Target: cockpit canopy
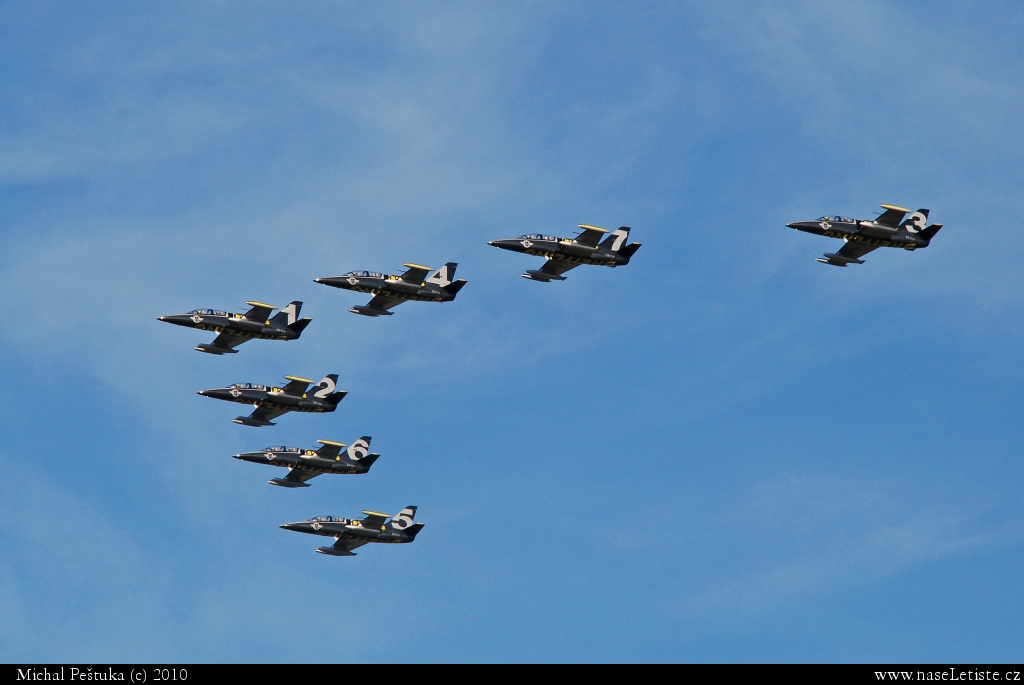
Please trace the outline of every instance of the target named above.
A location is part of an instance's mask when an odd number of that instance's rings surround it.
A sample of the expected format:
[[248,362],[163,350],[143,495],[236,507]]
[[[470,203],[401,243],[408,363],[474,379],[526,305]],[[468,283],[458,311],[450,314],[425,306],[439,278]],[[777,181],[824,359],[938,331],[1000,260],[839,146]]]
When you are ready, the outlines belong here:
[[540,234],[527,234],[520,236],[520,239],[540,240],[553,241],[558,241],[559,238],[552,236],[547,236]]
[[208,309],[197,309],[189,312],[190,315],[220,316],[228,316],[228,313],[224,311]]
[[370,278],[385,278],[388,277],[384,274],[376,272],[362,271],[352,271],[342,275],[345,277]]
[[255,390],[268,391],[270,388],[267,386],[257,384],[245,383],[236,383],[230,387],[235,388],[242,390],[246,390],[251,389]]
[[818,221],[830,221],[838,223],[853,223],[854,220],[848,217],[844,217],[837,215],[833,217],[825,216],[819,217]]
[[265,451],[270,452],[300,453],[298,452],[302,451],[298,448],[282,446],[272,446],[265,448]]
[[312,519],[313,521],[324,522],[333,522],[346,523],[349,521],[346,519],[341,517],[325,516],[317,516]]

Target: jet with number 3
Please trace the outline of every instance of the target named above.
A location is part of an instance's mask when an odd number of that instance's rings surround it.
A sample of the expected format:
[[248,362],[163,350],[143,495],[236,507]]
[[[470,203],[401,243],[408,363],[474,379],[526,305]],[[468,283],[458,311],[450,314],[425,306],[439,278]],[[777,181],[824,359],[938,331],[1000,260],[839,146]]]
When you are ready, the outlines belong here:
[[201,395],[217,399],[252,405],[256,408],[249,417],[238,416],[233,422],[244,425],[258,427],[275,425],[271,420],[288,412],[302,412],[325,413],[334,412],[338,404],[346,395],[347,391],[335,391],[338,374],[328,374],[315,387],[309,388],[313,380],[292,376],[284,376],[289,382],[281,387],[272,387],[250,383],[236,384],[228,387],[197,391]]
[[926,226],[929,209],[920,209],[912,213],[907,209],[891,205],[880,205],[885,211],[874,220],[858,220],[840,216],[822,216],[818,220],[789,223],[787,227],[806,232],[845,240],[845,245],[836,253],[825,253],[823,258],[817,258],[817,262],[845,268],[850,263],[863,264],[861,257],[880,247],[901,248],[910,251],[928,246],[932,238],[942,228],[942,224],[934,224]]
[[370,436],[363,436],[342,452],[345,444],[328,440],[317,440],[322,446],[315,451],[283,446],[269,447],[259,451],[234,454],[234,458],[250,462],[288,468],[290,472],[283,478],[275,478],[267,482],[271,484],[290,488],[309,487],[308,481],[322,474],[365,474],[380,455],[376,453],[369,454]]
[[407,271],[400,275],[393,275],[364,271],[354,271],[335,277],[315,278],[315,282],[334,287],[374,294],[373,298],[364,306],[354,306],[348,310],[353,313],[374,317],[391,315],[390,309],[410,300],[417,301],[442,302],[453,301],[467,280],[453,281],[457,263],[448,263],[427,279],[433,268],[406,262]]
[[219,355],[237,353],[234,348],[250,339],[285,340],[296,340],[312,319],[298,317],[303,303],[295,300],[274,316],[269,316],[276,307],[261,302],[249,301],[251,309],[244,314],[208,309],[197,309],[185,314],[159,316],[158,320],[181,326],[217,332],[218,336],[210,343],[198,344],[194,350]]
[[283,524],[279,527],[287,530],[336,538],[336,542],[331,546],[318,547],[317,552],[334,556],[355,556],[352,550],[369,543],[411,543],[425,524],[414,522],[417,506],[408,506],[393,517],[387,514],[367,510],[362,512],[367,517],[359,520],[328,516],[316,517],[307,521]]
[[491,240],[488,244],[499,248],[522,253],[546,257],[547,261],[537,270],[528,270],[520,276],[524,278],[541,282],[560,281],[566,280],[563,274],[582,264],[616,267],[628,264],[634,253],[641,247],[640,243],[626,244],[631,228],[621,227],[604,238],[610,231],[599,227],[580,224],[581,233],[574,238],[562,238],[537,234],[527,234],[514,239]]

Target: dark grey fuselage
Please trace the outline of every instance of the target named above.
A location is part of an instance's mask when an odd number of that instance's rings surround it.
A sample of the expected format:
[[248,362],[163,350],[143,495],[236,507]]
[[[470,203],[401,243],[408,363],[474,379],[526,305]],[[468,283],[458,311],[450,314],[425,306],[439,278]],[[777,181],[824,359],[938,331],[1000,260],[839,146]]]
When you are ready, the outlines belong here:
[[901,228],[878,225],[871,221],[857,220],[841,217],[828,218],[824,217],[815,221],[804,221],[789,223],[787,227],[813,234],[843,239],[849,242],[857,242],[873,247],[891,247],[912,250],[929,246],[930,240]]
[[614,267],[625,265],[629,263],[631,255],[625,255],[600,245],[592,247],[579,244],[568,238],[522,238],[489,241],[489,245],[503,249],[526,254],[546,257],[558,261],[576,265],[580,264],[599,265]]

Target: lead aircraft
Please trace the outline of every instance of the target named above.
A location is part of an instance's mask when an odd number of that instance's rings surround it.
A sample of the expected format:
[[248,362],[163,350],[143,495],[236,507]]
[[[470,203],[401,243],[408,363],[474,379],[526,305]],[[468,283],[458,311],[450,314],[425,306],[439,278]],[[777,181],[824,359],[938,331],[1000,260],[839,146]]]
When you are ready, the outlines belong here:
[[373,298],[364,306],[354,306],[348,310],[353,313],[374,317],[392,315],[389,310],[408,300],[436,302],[452,302],[467,280],[452,281],[458,264],[449,262],[427,279],[432,267],[409,263],[403,264],[408,270],[399,276],[367,271],[352,271],[340,276],[316,278],[315,282],[334,287],[374,294]]
[[929,209],[919,209],[903,219],[911,210],[891,205],[880,205],[885,211],[874,220],[859,220],[841,216],[821,216],[818,220],[789,223],[787,227],[810,233],[844,239],[845,245],[836,253],[825,253],[823,258],[817,258],[817,262],[845,268],[850,263],[863,264],[861,257],[880,247],[902,248],[908,251],[928,247],[932,238],[942,228],[942,224],[926,225]]
[[563,274],[582,264],[600,265],[614,267],[627,265],[633,254],[641,247],[640,243],[626,244],[631,228],[622,227],[604,237],[610,231],[599,227],[580,224],[581,233],[574,238],[561,238],[539,234],[527,234],[514,239],[503,239],[491,241],[487,244],[503,249],[533,255],[545,256],[547,260],[539,270],[526,270],[521,276],[526,279],[545,282],[566,280]]
[[279,527],[287,530],[336,538],[336,542],[330,547],[325,546],[317,548],[317,552],[334,556],[355,556],[352,550],[369,543],[411,543],[425,524],[414,522],[417,506],[408,506],[392,518],[389,514],[365,510],[366,518],[359,520],[328,516],[320,516],[307,521],[283,524]]
[[312,319],[298,318],[303,302],[293,301],[274,316],[269,316],[276,306],[249,300],[251,309],[244,314],[208,309],[196,309],[184,314],[160,316],[158,320],[181,326],[217,332],[218,336],[210,343],[198,344],[194,350],[219,355],[237,353],[234,348],[250,339],[283,340],[296,340]]

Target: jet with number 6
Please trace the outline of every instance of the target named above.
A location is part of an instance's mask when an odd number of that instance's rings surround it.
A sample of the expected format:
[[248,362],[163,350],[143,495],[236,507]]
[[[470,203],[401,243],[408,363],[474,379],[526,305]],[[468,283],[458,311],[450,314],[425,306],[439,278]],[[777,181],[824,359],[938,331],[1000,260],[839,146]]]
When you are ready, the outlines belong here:
[[271,420],[288,412],[304,412],[323,413],[334,412],[338,404],[346,395],[347,391],[335,391],[338,374],[330,374],[325,377],[313,388],[309,387],[313,380],[291,376],[284,376],[289,382],[282,387],[272,387],[250,383],[236,384],[228,387],[197,391],[201,395],[217,399],[252,405],[256,408],[249,417],[238,416],[233,422],[244,425],[258,427],[275,425]]
[[317,548],[317,552],[334,556],[355,556],[352,550],[369,543],[411,543],[425,524],[414,522],[417,506],[408,506],[394,517],[380,512],[363,511],[367,518],[359,520],[328,516],[316,517],[307,521],[283,524],[279,527],[288,530],[336,538],[336,542],[330,547],[325,546]]
[[281,446],[269,447],[259,451],[234,454],[234,458],[250,462],[288,468],[290,473],[283,478],[274,478],[267,482],[271,484],[290,488],[309,487],[308,481],[322,474],[365,474],[380,455],[376,453],[369,453],[370,436],[363,436],[342,452],[346,446],[342,443],[326,440],[317,440],[322,446],[315,451]]
[[563,274],[582,264],[600,265],[614,267],[626,265],[637,250],[641,247],[640,243],[627,244],[630,227],[621,227],[603,239],[610,231],[599,227],[580,224],[581,233],[574,238],[562,238],[537,234],[527,234],[514,239],[490,240],[489,245],[512,251],[533,255],[543,256],[548,259],[539,270],[527,270],[521,277],[541,282],[560,281],[566,280]]
[[364,306],[350,307],[349,312],[374,317],[392,315],[389,310],[408,300],[418,301],[443,302],[453,301],[467,280],[452,281],[458,264],[449,262],[427,279],[433,268],[406,262],[407,271],[400,275],[389,275],[381,273],[364,271],[354,271],[335,277],[315,278],[315,282],[334,287],[374,294],[373,298]]
[[244,314],[208,309],[199,309],[183,314],[160,316],[158,320],[181,326],[217,332],[218,336],[210,343],[198,344],[194,350],[219,355],[237,353],[234,348],[250,339],[283,340],[296,340],[312,319],[298,318],[303,302],[293,301],[274,316],[269,316],[276,307],[261,302],[249,301],[251,309]]
[[926,225],[929,209],[919,209],[904,220],[910,210],[892,205],[880,205],[885,211],[874,220],[858,220],[840,216],[822,216],[818,220],[789,223],[787,227],[802,231],[842,239],[846,244],[836,253],[825,253],[823,258],[817,258],[818,262],[845,268],[850,263],[863,264],[861,257],[880,247],[901,248],[910,251],[928,246],[932,238],[942,228],[942,224]]

